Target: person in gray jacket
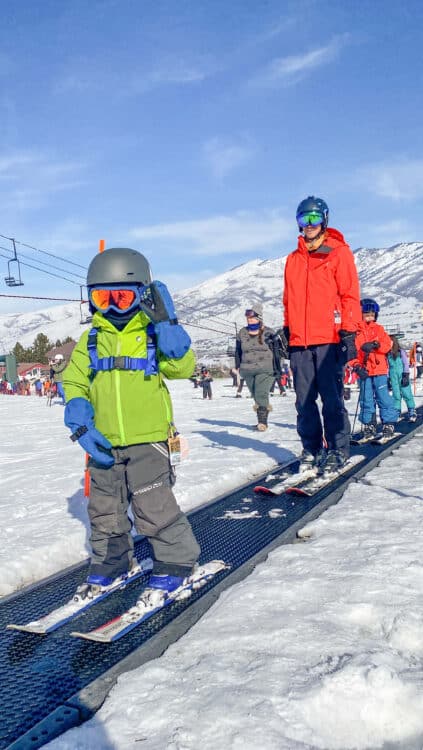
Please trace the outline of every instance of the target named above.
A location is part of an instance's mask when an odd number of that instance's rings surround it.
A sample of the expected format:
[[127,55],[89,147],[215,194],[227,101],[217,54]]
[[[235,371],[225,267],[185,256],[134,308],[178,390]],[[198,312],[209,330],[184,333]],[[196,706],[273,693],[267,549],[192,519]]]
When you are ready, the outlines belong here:
[[269,405],[269,393],[278,369],[277,361],[279,360],[276,343],[277,335],[273,330],[263,324],[263,309],[261,303],[257,303],[245,311],[247,325],[239,330],[236,340],[235,367],[244,379],[254,401],[254,409],[257,413],[257,430],[262,431],[267,430],[268,412],[272,409]]

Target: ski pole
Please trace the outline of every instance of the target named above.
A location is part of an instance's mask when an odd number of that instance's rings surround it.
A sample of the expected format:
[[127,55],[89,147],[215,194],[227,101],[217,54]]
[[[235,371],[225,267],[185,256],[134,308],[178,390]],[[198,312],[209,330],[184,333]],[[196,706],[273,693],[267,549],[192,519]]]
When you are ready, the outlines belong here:
[[354,419],[353,421],[352,434],[354,434],[355,426],[356,421],[358,412],[358,408],[360,404],[361,388],[361,380],[360,383],[359,398],[358,396],[355,412]]
[[[87,452],[85,455],[84,484],[84,497],[89,497],[90,491],[90,475],[88,465],[89,458],[89,454]],[[104,252],[105,248],[105,240],[100,238],[99,243],[99,253]]]

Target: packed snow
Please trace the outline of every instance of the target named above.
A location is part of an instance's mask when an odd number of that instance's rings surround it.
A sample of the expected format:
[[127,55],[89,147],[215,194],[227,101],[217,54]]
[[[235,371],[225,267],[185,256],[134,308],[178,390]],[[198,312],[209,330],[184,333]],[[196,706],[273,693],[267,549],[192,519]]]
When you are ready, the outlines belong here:
[[[399,748],[421,750],[423,743],[423,567],[422,555],[423,499],[422,431],[346,491],[340,502],[302,530],[300,543],[281,546],[244,581],[228,589],[198,623],[160,658],[121,677],[103,706],[92,720],[49,744],[49,750],[124,750],[141,747],[145,750],[282,750]],[[58,400],[50,408],[43,397],[0,396],[0,457],[3,467],[0,519],[3,531],[0,555],[0,593],[4,595],[87,557],[88,524],[83,489],[83,451],[69,440]],[[213,382],[213,401],[208,401],[187,381],[170,383],[178,429],[189,439],[190,455],[178,470],[176,495],[185,512],[250,480],[301,451],[296,431],[294,394],[273,397],[268,432],[255,432],[251,398],[236,399],[229,380]],[[347,404],[353,421],[357,394]],[[417,405],[423,404],[423,391],[418,390]],[[272,512],[272,502],[264,499],[267,511]]]

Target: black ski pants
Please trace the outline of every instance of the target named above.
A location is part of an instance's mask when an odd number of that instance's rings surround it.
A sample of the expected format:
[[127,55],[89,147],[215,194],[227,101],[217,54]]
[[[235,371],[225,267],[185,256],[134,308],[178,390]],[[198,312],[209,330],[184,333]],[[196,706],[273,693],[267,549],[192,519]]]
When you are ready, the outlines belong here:
[[[343,399],[343,376],[344,364],[338,344],[320,344],[304,348],[294,348],[291,352],[291,366],[296,394],[297,428],[304,449],[316,454],[322,446],[323,434],[327,443],[328,449],[341,449],[347,457],[349,456],[350,436],[350,425]],[[323,426],[317,403],[318,395],[321,399]]]

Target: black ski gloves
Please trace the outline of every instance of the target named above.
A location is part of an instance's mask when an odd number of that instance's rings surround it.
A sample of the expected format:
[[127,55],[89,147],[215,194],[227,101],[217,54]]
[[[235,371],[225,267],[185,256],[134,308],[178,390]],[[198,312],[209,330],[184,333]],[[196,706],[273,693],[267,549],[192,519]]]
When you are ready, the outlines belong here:
[[346,363],[357,356],[357,351],[355,343],[355,332],[348,331],[344,330],[339,331],[340,342],[340,346],[341,352],[343,356],[344,363]]
[[361,348],[362,351],[368,354],[370,354],[372,351],[380,348],[380,343],[377,341],[373,341],[371,342],[367,342],[362,345]]
[[365,380],[370,376],[365,368],[358,365],[356,365],[353,369],[356,374],[357,372],[357,374],[361,380]]
[[410,380],[409,373],[407,372],[403,372],[402,374],[401,381],[401,385],[402,387],[406,387],[409,386]]
[[281,359],[286,359],[288,356],[288,352],[285,337],[282,328],[275,333],[267,332],[264,337],[264,340],[266,344],[273,353],[273,369],[275,378],[281,376]]

